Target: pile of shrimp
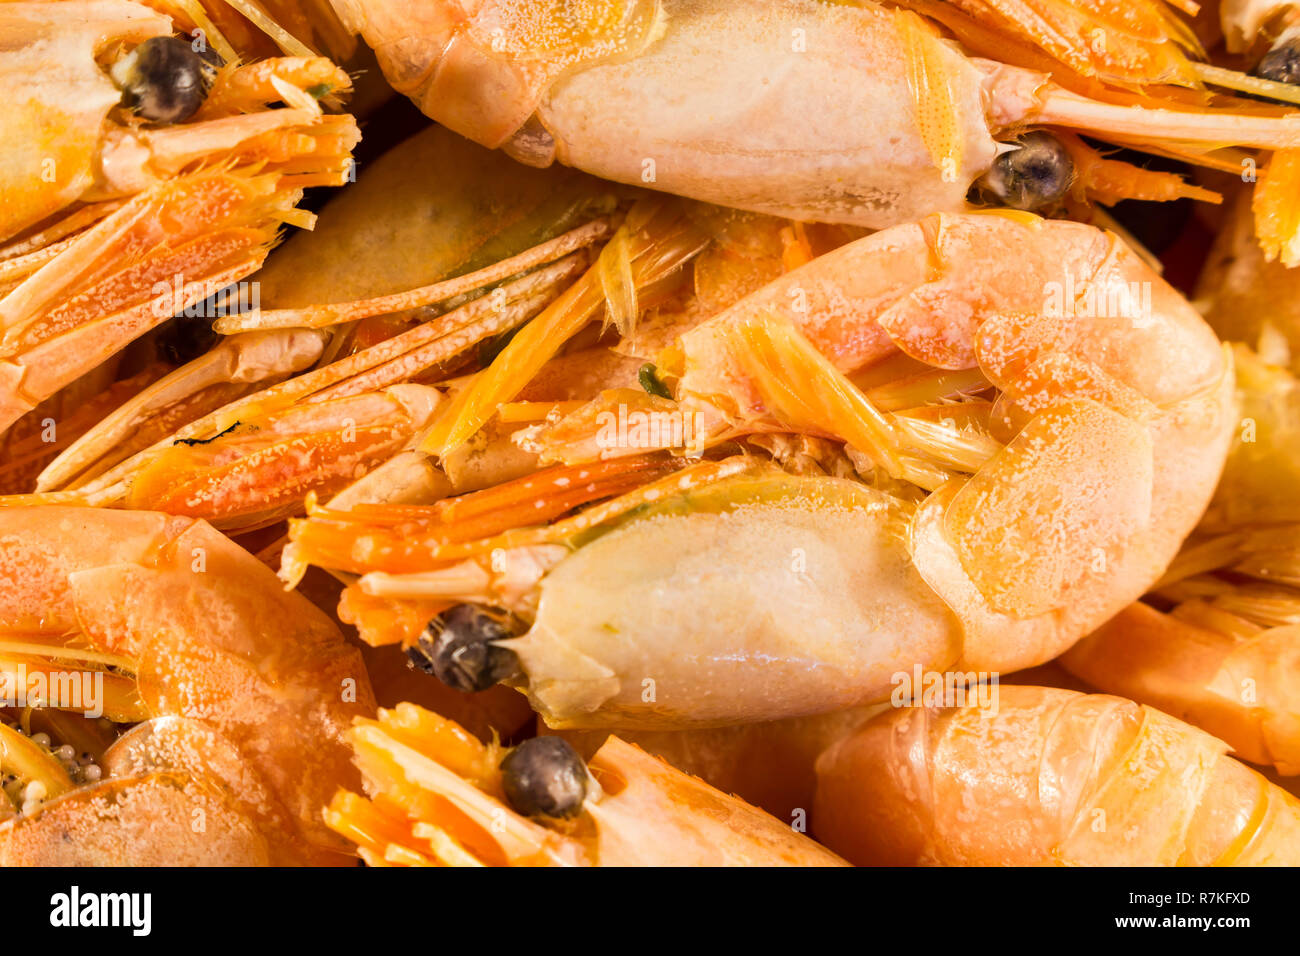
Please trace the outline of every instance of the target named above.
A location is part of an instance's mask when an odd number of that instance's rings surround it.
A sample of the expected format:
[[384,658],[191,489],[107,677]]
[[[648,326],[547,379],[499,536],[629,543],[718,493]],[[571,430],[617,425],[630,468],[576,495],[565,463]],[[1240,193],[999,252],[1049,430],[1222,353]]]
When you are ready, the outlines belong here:
[[1300,36],[1300,4],[1175,0],[775,0],[21,0],[0,5],[0,865],[399,865],[403,866],[1294,865],[1300,862],[1300,514]]

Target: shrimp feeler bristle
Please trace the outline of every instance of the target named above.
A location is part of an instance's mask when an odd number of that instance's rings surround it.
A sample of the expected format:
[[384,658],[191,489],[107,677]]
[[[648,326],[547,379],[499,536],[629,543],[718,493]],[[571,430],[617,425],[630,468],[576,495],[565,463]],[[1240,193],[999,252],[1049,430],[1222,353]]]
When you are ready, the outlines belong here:
[[415,289],[377,298],[291,309],[253,311],[220,319],[213,325],[216,330],[224,334],[248,330],[298,327],[321,328],[342,324],[370,316],[395,313],[436,304],[502,281],[530,269],[562,258],[609,235],[613,227],[608,217],[601,217],[518,254],[471,273]]

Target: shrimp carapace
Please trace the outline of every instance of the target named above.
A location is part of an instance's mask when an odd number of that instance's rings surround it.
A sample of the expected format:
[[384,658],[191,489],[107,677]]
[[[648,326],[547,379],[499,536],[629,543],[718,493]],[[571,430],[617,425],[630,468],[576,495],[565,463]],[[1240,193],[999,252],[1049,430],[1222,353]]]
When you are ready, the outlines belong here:
[[[1290,87],[1206,63],[1204,50],[1184,16],[1195,4],[1140,0],[1127,3],[976,0],[831,3],[812,0],[625,0],[581,7],[547,0],[423,0],[417,3],[331,0],[343,20],[372,47],[387,78],[431,118],[478,142],[539,167],[557,161],[613,180],[803,221],[843,222],[882,228],[968,207],[972,184],[1012,205],[1024,192],[998,190],[1000,159],[1025,149],[1023,133],[1038,128],[1071,143],[1053,151],[1052,189],[1033,192],[1034,209],[1082,215],[1089,200],[1110,204],[1122,198],[1219,200],[1216,193],[1172,175],[1105,158],[1076,133],[1218,169],[1241,170],[1242,155],[1230,147],[1274,150],[1300,147],[1300,122]],[[1234,94],[1233,89],[1281,101],[1269,103]]]

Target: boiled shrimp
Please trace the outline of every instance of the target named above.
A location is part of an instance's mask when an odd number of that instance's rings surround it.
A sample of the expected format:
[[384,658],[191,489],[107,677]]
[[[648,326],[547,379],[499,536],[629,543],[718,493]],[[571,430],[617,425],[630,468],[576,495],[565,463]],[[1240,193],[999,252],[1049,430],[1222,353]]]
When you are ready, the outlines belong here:
[[173,34],[169,17],[127,0],[64,1],[55,3],[10,3],[0,9],[5,85],[0,120],[6,130],[0,246],[0,428],[6,429],[71,383],[114,358],[128,343],[259,268],[282,223],[310,227],[312,215],[296,208],[305,186],[345,183],[358,130],[350,116],[324,113],[318,98],[348,90],[348,74],[321,57],[290,57],[216,68]]
[[[532,475],[436,504],[316,508],[292,527],[281,573],[293,581],[307,563],[356,576],[361,592],[380,601],[469,602],[503,608],[517,636],[505,636],[491,618],[473,619],[433,641],[433,655],[484,642],[484,667],[457,679],[513,682],[551,727],[675,728],[764,721],[841,709],[888,697],[892,674],[912,666],[1005,672],[1047,661],[1142,594],[1162,574],[1209,501],[1232,435],[1232,372],[1226,353],[1194,311],[1116,238],[1091,227],[1017,215],[941,216],[857,240],[800,266],[677,337],[660,359],[676,398],[655,399],[700,420],[695,458],[674,443],[558,463]],[[421,448],[444,455],[513,394],[514,372],[535,359],[517,336],[478,380],[481,387],[438,417]],[[1084,308],[1086,299],[1131,280],[1150,290],[1150,310],[1126,315]],[[790,474],[796,454],[771,452],[781,435],[797,437],[826,464]],[[1068,284],[1073,305],[1054,315],[1043,295]]]

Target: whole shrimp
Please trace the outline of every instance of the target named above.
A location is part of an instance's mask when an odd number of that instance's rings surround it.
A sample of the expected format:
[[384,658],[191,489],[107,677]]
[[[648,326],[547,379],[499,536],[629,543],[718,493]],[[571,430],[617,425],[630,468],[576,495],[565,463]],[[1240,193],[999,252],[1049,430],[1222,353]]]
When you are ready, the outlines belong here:
[[995,709],[973,705],[940,710],[911,708],[889,711],[829,748],[818,760],[813,823],[820,841],[858,865],[1295,865],[1300,851],[1300,801],[1230,757],[1220,741],[1157,710],[1115,697],[1033,686],[1001,686]]
[[[0,166],[0,432],[18,424],[20,443],[60,419],[71,419],[80,392],[61,397],[59,391],[92,374],[101,387],[111,381],[121,352],[130,343],[258,269],[283,223],[310,227],[312,215],[296,207],[305,187],[346,182],[358,131],[351,116],[325,113],[320,102],[349,89],[348,74],[322,57],[294,56],[219,67],[189,39],[175,36],[170,18],[128,0],[61,0],[0,6],[0,121],[6,133]],[[281,350],[267,349],[266,337],[232,344],[183,383],[169,378],[166,389],[211,403],[229,399],[231,380],[269,378],[300,370],[321,355],[323,337],[298,331],[284,337]]]
[[1295,544],[1300,518],[1293,495],[1300,469],[1295,449],[1300,410],[1300,383],[1285,370],[1267,364],[1241,345],[1236,350],[1242,419],[1221,483],[1201,524],[1144,603],[1132,605],[1067,652],[1060,660],[1066,669],[1095,688],[1150,704],[1203,728],[1231,745],[1236,755],[1251,762],[1275,766],[1282,775],[1300,774],[1300,574]]
[[[551,727],[676,728],[762,721],[841,709],[888,697],[892,674],[914,666],[1003,672],[1047,661],[1138,597],[1163,571],[1210,498],[1232,435],[1232,368],[1222,347],[1191,308],[1116,237],[1088,226],[1016,214],[939,216],[857,240],[807,262],[669,340],[659,364],[676,397],[642,396],[650,408],[692,418],[696,458],[672,436],[656,444],[573,442],[571,433],[593,423],[587,406],[558,419],[560,465],[428,507],[380,503],[312,510],[293,526],[281,573],[293,581],[308,563],[356,576],[359,591],[382,601],[489,605],[431,626],[432,667],[471,687],[514,682]],[[445,456],[473,435],[557,347],[551,333],[573,331],[542,313],[457,397],[421,442],[424,451]],[[1150,293],[1150,307],[1137,313],[1085,306],[1133,281]],[[787,470],[801,455],[769,451],[788,441],[827,448],[826,468]],[[606,410],[634,397],[617,391],[591,403]],[[1057,310],[1047,299],[1068,286],[1071,305]]]
[[740,866],[841,866],[844,862],[807,837],[748,804],[678,770],[613,736],[586,763],[558,737],[536,737],[513,749],[482,744],[455,723],[407,702],[391,710],[380,710],[377,720],[357,720],[349,735],[369,799],[349,790],[338,791],[325,814],[330,826],[356,844],[363,859],[374,866]]
[[[373,47],[389,81],[431,117],[468,137],[537,166],[559,161],[610,179],[789,218],[888,227],[938,211],[962,211],[975,181],[1004,203],[1037,210],[1083,199],[1217,197],[1166,174],[1150,173],[1102,156],[1068,131],[1079,131],[1221,168],[1238,168],[1238,158],[1217,154],[1227,144],[1272,149],[1300,146],[1300,118],[1283,108],[1209,92],[1206,82],[1235,82],[1233,72],[1200,70],[1203,51],[1189,27],[1159,0],[1126,4],[1122,15],[1108,4],[906,0],[891,8],[868,2],[841,4],[799,0],[630,0],[573,6],[550,1],[469,3],[441,0],[401,4],[332,0],[342,19]],[[1020,135],[1029,126],[1060,132],[1027,140]]]
[[[0,823],[0,861],[8,865],[179,865],[344,862],[345,847],[323,824],[320,812],[335,788],[355,779],[343,737],[351,718],[372,713],[375,706],[359,655],[344,642],[336,626],[302,597],[284,591],[272,571],[202,521],[154,513],[54,507],[0,509],[0,570],[9,584],[0,600],[0,660],[7,672],[71,673],[103,682],[103,715],[118,723],[137,723],[105,752],[93,775],[72,775],[51,754],[7,725],[0,725],[0,765],[17,778],[26,800]],[[50,706],[72,707],[74,702],[51,699]]]

